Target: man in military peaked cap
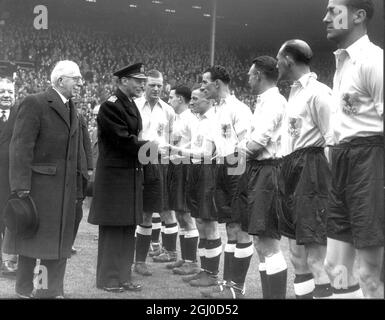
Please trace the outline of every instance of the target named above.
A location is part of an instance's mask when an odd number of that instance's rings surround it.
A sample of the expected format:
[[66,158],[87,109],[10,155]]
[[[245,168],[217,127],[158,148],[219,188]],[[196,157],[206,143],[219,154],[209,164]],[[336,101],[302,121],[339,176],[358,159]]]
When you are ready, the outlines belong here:
[[131,266],[134,255],[134,236],[136,225],[142,223],[142,192],[143,170],[138,158],[138,152],[141,146],[152,142],[138,140],[138,136],[142,128],[142,119],[133,98],[141,95],[145,78],[142,62],[122,68],[112,74],[118,77],[117,84],[118,88],[113,96],[103,103],[100,108],[97,119],[98,131],[99,156],[96,168],[94,187],[94,197],[91,207],[88,222],[99,226],[98,249],[96,284],[98,288],[111,292],[136,291],[142,290],[140,285],[132,283],[131,274]]

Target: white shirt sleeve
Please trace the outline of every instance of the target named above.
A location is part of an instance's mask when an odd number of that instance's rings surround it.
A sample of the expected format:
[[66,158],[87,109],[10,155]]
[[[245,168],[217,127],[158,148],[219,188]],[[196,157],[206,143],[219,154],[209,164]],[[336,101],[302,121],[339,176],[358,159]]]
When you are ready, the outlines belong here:
[[331,116],[333,108],[334,100],[332,96],[332,92],[324,90],[321,94],[316,96],[313,105],[314,106],[311,111],[312,118],[315,123],[319,129],[324,138],[327,145],[334,145],[334,136],[333,129],[331,125]]
[[280,125],[282,121],[282,112],[279,112],[279,108],[273,106],[269,106],[262,114],[256,114],[254,113],[253,117],[261,117],[264,121],[257,121],[258,125],[255,128],[251,135],[250,140],[255,142],[265,147],[267,146],[273,137],[277,129]]
[[379,116],[383,118],[383,58],[379,59],[375,59],[368,65],[366,70],[363,70],[363,74],[364,82],[368,91],[369,95],[372,97],[374,105],[376,109]]

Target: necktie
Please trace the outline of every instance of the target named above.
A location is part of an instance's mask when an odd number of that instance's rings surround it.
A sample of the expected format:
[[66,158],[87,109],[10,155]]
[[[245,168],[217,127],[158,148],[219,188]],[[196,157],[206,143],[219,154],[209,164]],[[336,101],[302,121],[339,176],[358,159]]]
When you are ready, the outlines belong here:
[[6,111],[4,110],[2,110],[0,119],[2,122],[6,122],[7,120]]

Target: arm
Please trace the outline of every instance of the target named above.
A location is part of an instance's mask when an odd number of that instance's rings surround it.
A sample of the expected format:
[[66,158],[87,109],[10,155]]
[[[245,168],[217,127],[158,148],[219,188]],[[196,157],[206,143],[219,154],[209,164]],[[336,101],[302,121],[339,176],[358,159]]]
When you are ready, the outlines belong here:
[[312,110],[310,110],[312,118],[315,124],[319,129],[324,138],[327,145],[334,145],[334,138],[333,129],[331,125],[331,113],[333,109],[333,105],[334,101],[333,100],[331,91],[325,91],[315,97],[314,103],[312,105]]
[[372,99],[377,112],[380,117],[383,117],[383,59],[382,57],[379,59],[374,59],[363,73],[363,78],[366,85],[366,90],[367,88],[369,94]]
[[88,131],[86,122],[85,122],[84,118],[80,118],[82,119],[82,124],[83,140],[84,150],[86,155],[87,169],[89,170],[93,170],[92,155],[91,145],[91,141],[90,136]]
[[99,127],[98,130],[101,130],[100,135],[103,131],[103,133],[109,135],[109,141],[114,144],[118,148],[133,156],[137,155],[140,148],[149,141],[139,141],[138,136],[129,132],[127,127],[127,123],[123,119],[121,112],[115,104],[110,104],[107,102],[101,106],[98,114],[97,121]]
[[33,162],[35,145],[40,129],[40,111],[39,104],[36,98],[37,97],[29,96],[21,104],[15,121],[15,125],[9,148],[10,152],[9,160],[10,162],[10,169],[9,173],[10,177],[10,187],[12,192],[21,190],[25,190],[29,191],[31,188],[31,167]]

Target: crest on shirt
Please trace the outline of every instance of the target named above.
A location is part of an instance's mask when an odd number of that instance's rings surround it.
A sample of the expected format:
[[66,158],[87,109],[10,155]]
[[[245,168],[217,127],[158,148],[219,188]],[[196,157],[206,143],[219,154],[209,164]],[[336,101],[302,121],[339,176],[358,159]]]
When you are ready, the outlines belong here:
[[198,135],[196,140],[195,143],[194,143],[197,148],[201,148],[203,144],[203,137],[202,135]]
[[342,111],[349,116],[356,115],[358,111],[359,100],[358,95],[357,93],[352,94],[346,93],[345,92],[342,96],[341,102],[342,106]]
[[180,136],[174,136],[173,139],[173,145],[179,145],[182,139],[182,136],[178,135]]
[[302,126],[302,119],[298,118],[289,118],[289,126],[288,131],[290,135],[290,136],[295,138],[299,137]]
[[228,139],[231,137],[231,125],[229,124],[222,124],[221,127],[221,134],[223,138]]
[[163,136],[164,130],[164,124],[159,124],[157,130],[157,134],[159,137]]

